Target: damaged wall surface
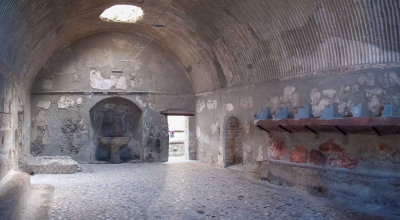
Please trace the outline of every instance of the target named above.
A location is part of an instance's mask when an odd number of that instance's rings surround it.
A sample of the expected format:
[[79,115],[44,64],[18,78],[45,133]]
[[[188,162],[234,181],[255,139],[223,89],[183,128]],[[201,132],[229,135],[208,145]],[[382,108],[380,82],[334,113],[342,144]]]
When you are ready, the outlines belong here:
[[[232,154],[225,147],[224,133],[228,127],[227,122],[230,117],[237,117],[242,125],[241,142],[243,153],[243,168],[248,172],[253,172],[272,183],[290,186],[296,186],[316,194],[353,201],[362,198],[362,202],[394,207],[399,207],[399,202],[392,196],[399,194],[396,181],[400,167],[400,135],[379,136],[375,134],[349,134],[345,136],[340,133],[294,133],[290,134],[284,131],[268,133],[256,127],[254,120],[257,113],[267,108],[275,115],[280,108],[289,107],[289,114],[293,117],[299,108],[310,103],[313,117],[320,117],[324,108],[333,103],[337,103],[339,113],[344,116],[349,116],[351,107],[360,103],[367,107],[374,117],[381,117],[381,111],[384,104],[400,102],[400,67],[362,70],[356,70],[331,76],[308,77],[303,79],[260,83],[237,88],[204,93],[196,95],[196,119],[198,146],[198,160],[224,167],[232,164],[225,161]],[[349,193],[345,193],[353,187],[364,187],[365,190]],[[363,178],[371,179],[371,185],[364,183]],[[352,179],[348,179],[347,172],[352,172]],[[373,181],[382,188],[376,189]]]
[[6,175],[8,171],[18,169],[22,160],[23,156],[29,154],[28,146],[26,145],[30,138],[27,132],[29,131],[29,122],[23,119],[30,116],[29,107],[24,106],[24,103],[29,102],[29,97],[27,101],[28,96],[23,90],[19,89],[22,85],[12,73],[0,63],[0,179]]
[[[145,161],[165,161],[168,156],[168,127],[166,118],[158,112],[168,109],[176,109],[188,111],[194,111],[194,96],[190,81],[183,68],[173,55],[163,48],[154,43],[145,47],[150,40],[141,36],[118,33],[103,33],[85,38],[64,48],[52,57],[39,73],[33,85],[31,101],[32,113],[31,145],[30,150],[33,155],[67,155],[81,162],[92,162],[96,160],[96,152],[99,153],[97,135],[111,136],[106,132],[101,135],[98,126],[93,126],[99,118],[91,118],[89,112],[98,103],[117,96],[129,101],[141,114],[132,112],[132,116],[137,115],[132,130],[139,128],[132,137],[127,147],[120,150],[130,152],[131,156],[122,156],[131,159],[137,159]],[[123,110],[121,106],[113,112],[122,116],[131,112]],[[108,109],[112,110],[113,102],[107,102]],[[127,120],[123,120],[124,125],[129,127]],[[119,132],[123,136],[129,133]]]
[[142,125],[141,118],[142,114],[141,110],[129,100],[118,97],[105,99],[95,105],[90,111],[90,116],[91,126],[93,133],[91,136],[96,148],[96,159],[101,159],[106,160],[110,156],[107,147],[102,145],[98,139],[101,137],[130,137],[130,142],[127,146],[123,146],[119,150],[119,157],[124,161],[141,158],[142,150],[142,131],[141,133]]

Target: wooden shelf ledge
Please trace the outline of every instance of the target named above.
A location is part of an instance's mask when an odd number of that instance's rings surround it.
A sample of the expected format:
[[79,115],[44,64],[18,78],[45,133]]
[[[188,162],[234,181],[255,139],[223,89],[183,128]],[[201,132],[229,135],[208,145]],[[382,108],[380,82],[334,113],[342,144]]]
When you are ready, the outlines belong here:
[[321,132],[333,132],[345,135],[353,133],[373,133],[379,135],[400,134],[400,117],[369,117],[367,118],[345,118],[326,120],[327,119],[314,118],[302,119],[296,120],[292,118],[277,120],[270,119],[260,120],[256,120],[255,123],[258,127],[270,133],[275,132],[286,132],[290,133],[299,132],[311,132],[317,134]]

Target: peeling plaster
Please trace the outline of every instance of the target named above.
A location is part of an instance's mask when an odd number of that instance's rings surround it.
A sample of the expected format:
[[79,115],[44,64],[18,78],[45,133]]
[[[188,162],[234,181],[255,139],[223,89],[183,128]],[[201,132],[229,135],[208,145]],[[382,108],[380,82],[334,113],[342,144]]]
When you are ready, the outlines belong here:
[[334,99],[337,93],[337,91],[333,89],[325,89],[327,90],[323,90],[322,93],[325,97],[326,96],[331,99]]
[[211,124],[210,129],[211,127],[211,134],[214,136],[218,136],[220,132],[220,127],[219,122],[218,120],[215,124]]
[[81,97],[79,97],[78,99],[77,97],[76,103],[79,105],[81,105],[83,101]]
[[126,79],[125,77],[121,76],[118,80],[115,86],[116,89],[121,90],[127,90],[128,88],[127,84]]
[[315,88],[313,88],[310,93],[311,103],[313,105],[317,105],[319,102],[321,98],[321,93],[317,91],[319,90]]
[[197,138],[200,138],[201,134],[201,129],[198,125],[196,128],[196,134]]
[[232,103],[228,103],[226,106],[225,110],[226,108],[226,112],[227,110],[229,112],[234,110],[234,107]]
[[46,112],[44,110],[40,110],[36,117],[35,116],[35,120],[34,122],[36,127],[45,127],[47,123],[46,118]]
[[273,113],[277,112],[277,111],[280,107],[280,100],[278,96],[273,96],[275,97],[270,98],[267,103],[267,105],[271,111]]
[[245,125],[244,126],[244,130],[245,134],[249,134],[250,132],[251,125],[249,123]]
[[319,105],[313,105],[312,108],[312,115],[315,117],[320,117],[324,109],[329,106],[329,105],[333,103],[333,100],[324,98],[324,99],[321,100],[318,104]]
[[253,97],[244,97],[246,98],[241,98],[240,101],[240,107],[243,109],[248,109],[246,110],[252,109],[254,105],[253,102]]
[[90,75],[90,86],[93,88],[103,90],[108,90],[112,88],[112,87],[116,85],[118,80],[113,76],[112,75],[110,79],[104,79],[99,71],[91,70]]
[[368,106],[369,108],[373,113],[377,114],[381,108],[381,105],[379,100],[377,96],[375,95],[374,95],[370,98],[372,99],[368,102]]
[[292,86],[286,86],[284,89],[284,93],[283,93],[284,95],[283,98],[284,96],[283,100],[284,102],[288,102],[296,90],[296,88]]
[[217,109],[217,100],[215,99],[211,99],[207,101],[207,109],[210,110]]
[[205,107],[206,106],[204,101],[202,100],[198,100],[196,104],[196,109],[198,113],[199,111],[199,113],[203,111]]
[[136,97],[136,104],[138,104],[138,106],[142,108],[146,107],[146,103],[139,97]]
[[263,147],[261,144],[258,149],[258,153],[256,159],[257,162],[260,162],[264,160],[264,156]]
[[37,107],[39,107],[47,110],[50,106],[51,105],[51,101],[47,99],[48,100],[41,100],[37,103]]
[[69,108],[73,106],[74,106],[75,102],[75,100],[71,97],[69,97],[61,96],[58,102],[58,108],[60,109],[64,109]]
[[129,80],[132,87],[135,88],[133,87],[138,87],[142,85],[143,84],[143,80],[135,75],[136,74],[131,74]]

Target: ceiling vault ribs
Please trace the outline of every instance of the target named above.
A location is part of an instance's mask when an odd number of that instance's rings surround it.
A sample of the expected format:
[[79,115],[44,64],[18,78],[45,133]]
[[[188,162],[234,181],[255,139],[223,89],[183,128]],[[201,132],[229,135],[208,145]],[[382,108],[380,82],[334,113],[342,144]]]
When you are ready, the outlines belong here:
[[400,61],[399,45],[400,3],[396,0],[375,1],[339,0],[334,2],[327,0],[303,0],[296,2],[285,0],[260,1],[254,0],[213,1],[209,0],[126,0],[125,4],[137,5],[143,9],[144,15],[142,20],[134,24],[123,24],[102,21],[98,16],[107,8],[120,3],[116,0],[89,0],[85,1],[71,0],[60,1],[42,0],[33,1],[22,0],[18,1],[1,1],[0,6],[0,60],[13,72],[24,78],[26,82],[31,82],[39,70],[50,56],[67,44],[88,35],[106,31],[119,31],[144,35],[158,42],[171,51],[182,63],[191,79],[195,92],[204,92],[226,87],[232,87],[267,80],[282,80],[316,74],[337,69],[347,69],[364,65],[386,64]]
[[[164,7],[164,8],[155,21],[154,23],[153,21],[153,25],[160,25],[159,22],[159,20],[161,17],[170,6],[171,4],[174,0],[170,0],[170,1],[167,6]],[[169,22],[165,24],[160,24],[163,25],[166,27],[168,27],[168,25],[167,25]]]

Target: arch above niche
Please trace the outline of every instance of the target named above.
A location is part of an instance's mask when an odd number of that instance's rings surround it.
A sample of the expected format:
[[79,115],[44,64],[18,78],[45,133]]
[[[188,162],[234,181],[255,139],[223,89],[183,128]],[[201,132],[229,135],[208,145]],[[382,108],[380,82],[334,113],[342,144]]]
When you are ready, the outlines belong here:
[[[142,114],[141,109],[131,101],[127,99],[119,97],[110,97],[102,100],[95,105],[90,109],[90,115],[91,123],[92,127],[103,126],[101,123],[107,123],[111,125],[103,129],[115,129],[114,131],[106,130],[100,131],[99,136],[108,136],[112,137],[125,136],[129,133],[129,130],[124,122],[135,121],[139,121]],[[133,126],[137,126],[137,124]]]

